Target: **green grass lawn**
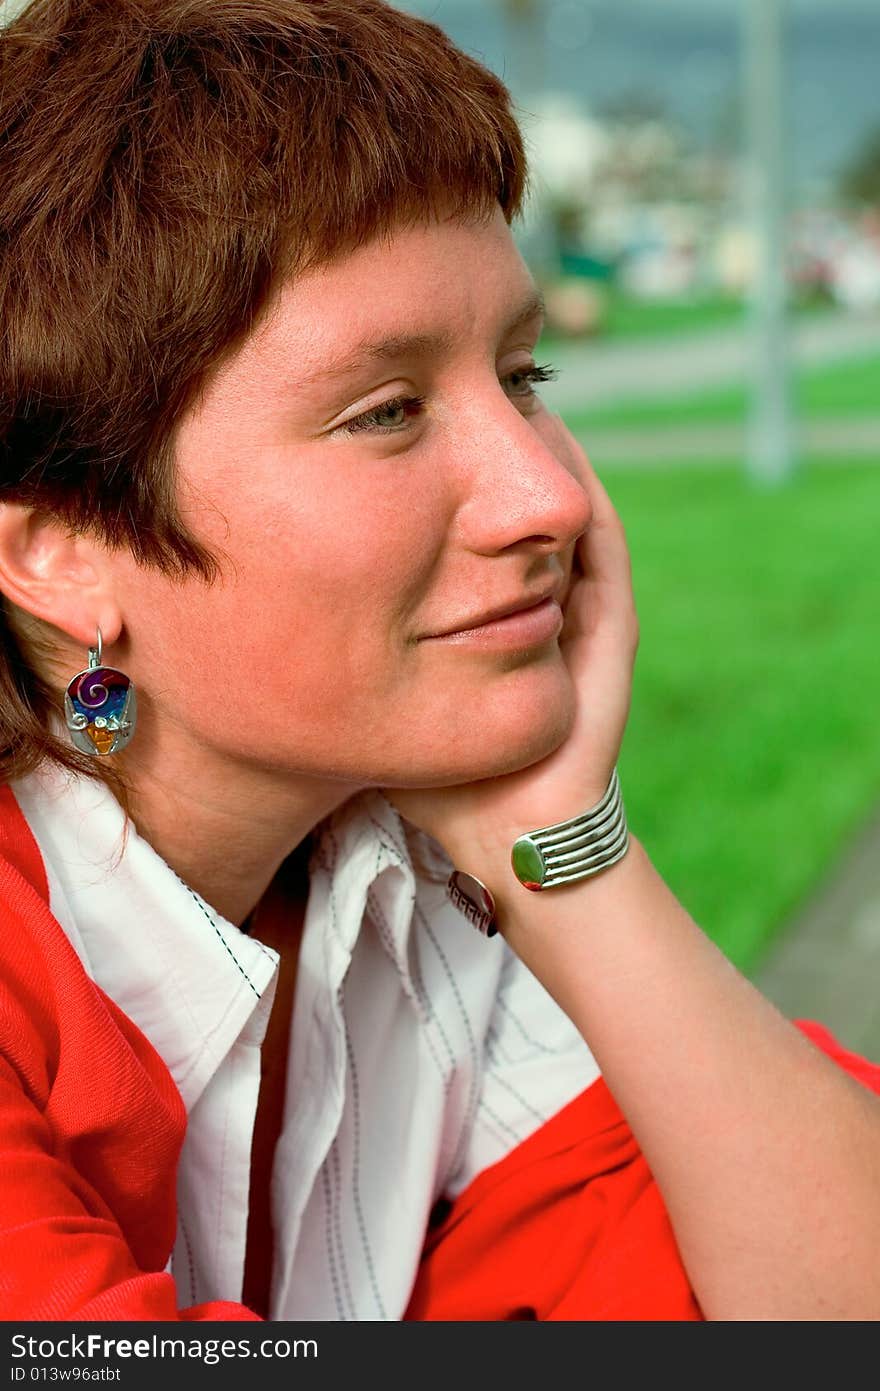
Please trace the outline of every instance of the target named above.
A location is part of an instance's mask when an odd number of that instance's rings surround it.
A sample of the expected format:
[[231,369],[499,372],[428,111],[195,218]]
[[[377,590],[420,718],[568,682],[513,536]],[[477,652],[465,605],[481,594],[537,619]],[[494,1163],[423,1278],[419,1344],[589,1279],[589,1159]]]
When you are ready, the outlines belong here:
[[[659,397],[644,396],[567,415],[567,424],[576,431],[587,427],[628,428],[735,422],[744,418],[747,407],[747,390],[740,385],[710,390]],[[809,418],[824,417],[880,416],[880,358],[878,354],[800,371],[793,382],[793,400],[800,412]]]
[[[607,294],[601,328],[586,341],[603,342],[625,339],[645,339],[675,336],[735,323],[742,320],[745,311],[742,299],[721,295],[674,298],[655,301],[635,299],[612,288]],[[538,354],[552,355],[562,344],[573,341],[549,328],[542,335],[536,350]]]
[[[612,287],[608,292],[601,330],[594,336],[596,341],[677,336],[742,322],[746,313],[745,303],[741,297],[716,293],[702,293],[654,300],[636,298]],[[816,314],[829,307],[829,303],[812,296],[796,297],[790,306],[795,314],[807,313]],[[538,351],[552,354],[562,339],[550,329],[542,338]]]
[[662,299],[656,301],[636,299],[613,291],[609,297],[602,337],[610,338],[666,336],[716,327],[741,320],[745,311],[742,299],[729,296],[719,295]]
[[676,892],[706,930],[744,970],[754,967],[773,934],[822,879],[851,835],[880,798],[880,671],[878,521],[880,517],[880,470],[816,464],[781,491],[756,491],[733,469],[605,470],[605,480],[627,527],[643,633],[631,719],[620,761],[630,824]]

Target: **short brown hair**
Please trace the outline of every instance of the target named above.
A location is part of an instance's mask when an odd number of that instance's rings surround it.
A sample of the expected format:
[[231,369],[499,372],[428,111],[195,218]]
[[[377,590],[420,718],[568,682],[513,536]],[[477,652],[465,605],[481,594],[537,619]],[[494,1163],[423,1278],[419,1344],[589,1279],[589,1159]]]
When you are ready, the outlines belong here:
[[[194,571],[210,582],[218,576],[217,562],[184,527],[175,510],[172,449],[174,425],[214,367],[249,331],[277,280],[328,261],[396,225],[431,215],[440,201],[456,215],[475,215],[499,203],[509,223],[521,207],[527,177],[522,142],[506,88],[492,73],[455,47],[438,27],[376,0],[34,0],[0,37],[0,501],[25,503],[181,579]],[[49,712],[59,709],[58,694],[38,671],[34,624],[0,601],[0,781],[24,775],[45,758],[107,780],[126,803],[120,774],[51,734]]]

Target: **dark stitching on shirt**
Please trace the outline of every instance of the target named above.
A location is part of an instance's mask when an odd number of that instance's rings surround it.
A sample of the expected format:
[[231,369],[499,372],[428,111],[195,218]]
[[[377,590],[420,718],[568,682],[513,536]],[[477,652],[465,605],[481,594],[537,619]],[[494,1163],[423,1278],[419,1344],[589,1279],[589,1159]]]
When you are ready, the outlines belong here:
[[350,1286],[345,1256],[345,1247],[342,1228],[341,1204],[341,1197],[343,1190],[338,1141],[339,1137],[337,1132],[330,1150],[328,1158],[333,1163],[336,1198],[335,1206],[333,1210],[338,1246],[338,1253],[344,1290],[352,1316],[356,1319],[356,1309]]
[[197,895],[185,882],[175,875],[180,883],[185,887],[211,925],[243,977],[255,995],[259,999],[261,995],[234,954],[219,928],[205,908]]
[[525,1041],[538,1051],[553,1056],[557,1056],[562,1052],[568,1052],[567,1048],[563,1049],[554,1049],[531,1036],[517,1015],[503,997],[505,983],[503,982],[496,998],[497,1007],[506,1015],[519,1031]]
[[425,931],[439,957],[450,984],[464,1022],[471,1059],[471,1075],[470,1092],[465,1110],[460,1136],[454,1150],[449,1172],[454,1173],[460,1156],[466,1144],[476,1111],[478,1092],[480,1068],[472,1027],[453,972],[435,934],[418,904],[415,910],[424,925]]
[[337,1314],[340,1321],[347,1321],[347,1316],[344,1311],[342,1304],[337,1272],[332,1225],[332,1216],[330,1194],[330,1181],[326,1163],[321,1168],[321,1178],[324,1191],[325,1225],[325,1232],[331,1283],[336,1304]]
[[189,1236],[184,1222],[182,1216],[178,1212],[178,1220],[184,1240],[187,1255],[189,1279],[189,1301],[192,1303],[196,1302],[196,1288],[193,1255]]
[[338,861],[338,845],[335,833],[331,829],[328,833],[328,838],[332,852],[328,866],[329,874],[335,875],[336,868]]
[[371,885],[367,893],[367,910],[371,920],[377,932],[381,942],[396,968],[398,967],[397,953],[392,932],[379,904],[374,891],[374,885]]
[[514,1060],[501,1041],[501,1034],[495,1025],[490,1023],[486,1037],[486,1058],[491,1064],[500,1061],[508,1065],[513,1064]]
[[446,1082],[447,1091],[451,1085],[456,1061],[456,1055],[445,1029],[440,1015],[436,1009],[425,985],[422,970],[418,934],[413,936],[413,945],[415,957],[415,963],[412,976],[417,992],[425,1010],[427,1020],[435,1025],[441,1038],[448,1057],[450,1068]]
[[369,814],[369,819],[375,831],[375,839],[379,844],[383,848],[396,859],[397,863],[404,864],[407,858],[389,833],[385,829],[373,816]]
[[[399,850],[394,842],[389,839],[385,839],[382,833],[382,828],[375,823],[377,831],[376,839],[379,843],[381,849],[383,849],[392,857],[393,861],[396,865],[404,870],[412,870],[411,862],[406,857],[401,855]],[[378,856],[377,858],[377,871],[378,869]]]
[[250,937],[250,938],[268,960],[272,963],[273,967],[276,967],[279,963],[273,956],[270,950],[256,937]]
[[[445,1096],[448,1096],[454,1073],[455,1056],[438,1016],[427,994],[421,974],[417,941],[414,937],[413,942],[416,959],[415,969],[409,973],[420,1007],[420,1021],[427,1044],[443,1081]],[[390,930],[381,908],[376,904],[372,886],[368,894],[368,905],[373,898],[370,910],[371,918],[381,940],[389,954],[394,957],[393,942],[389,940]],[[435,1023],[442,1038],[449,1057],[450,1071],[446,1071],[440,1059],[428,1028],[430,1023]]]
[[508,1082],[497,1072],[491,1071],[489,1074],[496,1083],[510,1093],[525,1109],[541,1123],[545,1123],[549,1118],[535,1109],[527,1099],[519,1093],[513,1085]]
[[390,843],[386,848],[393,849],[396,854],[400,857],[401,862],[407,862],[409,857],[405,849],[401,848],[397,843],[392,833],[387,830],[371,813],[367,813],[370,821],[379,833],[379,839],[382,840],[382,837],[387,836]]
[[501,1129],[507,1132],[518,1143],[522,1143],[523,1137],[490,1107],[483,1098],[480,1102],[479,1109],[485,1111],[497,1125]]
[[358,1226],[373,1294],[382,1319],[388,1318],[380,1293],[371,1252],[367,1236],[360,1195],[359,1159],[360,1155],[360,1103],[358,1074],[344,1007],[344,984],[337,991],[339,1001],[352,1080],[353,1124],[353,1156],[352,1193]]
[[[230,1108],[227,1104],[225,1115],[221,1153],[218,1192],[219,1201],[222,1205],[224,1198],[224,1188],[225,1164],[229,1123]],[[214,1260],[215,1268],[220,1265],[218,1255],[222,1230],[222,1222],[218,1222],[214,1252]]]
[[[351,1312],[356,1313],[345,1264],[340,1204],[333,1202],[329,1169],[333,1165],[336,1191],[341,1192],[341,1180],[337,1145],[338,1131],[320,1171],[325,1193],[325,1231],[331,1267],[331,1278],[337,1310],[341,1321],[348,1321],[348,1315],[344,1312],[343,1295],[334,1247],[334,1225],[338,1231],[338,1252],[345,1292]],[[322,866],[330,879],[328,886],[328,903],[330,911],[332,929],[338,940],[340,935],[335,900],[335,889],[333,884],[338,858],[338,849],[334,832],[327,828],[326,837],[333,854],[325,860],[322,849],[321,856]]]
[[335,904],[335,887],[333,882],[335,878],[338,859],[338,848],[335,835],[331,830],[327,834],[332,851],[332,858],[327,867],[327,872],[330,877],[330,882],[328,886],[328,898],[331,914],[331,922],[334,934],[341,943],[342,938],[340,933]]

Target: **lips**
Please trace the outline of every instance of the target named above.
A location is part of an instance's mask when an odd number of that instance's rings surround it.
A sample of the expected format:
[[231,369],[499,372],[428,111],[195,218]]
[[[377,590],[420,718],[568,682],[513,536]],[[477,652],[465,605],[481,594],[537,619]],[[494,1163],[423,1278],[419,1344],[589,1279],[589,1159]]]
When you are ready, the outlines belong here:
[[526,611],[543,603],[550,597],[559,597],[562,587],[562,577],[556,579],[550,587],[546,587],[539,592],[524,595],[474,616],[467,618],[453,626],[428,635],[432,637],[441,637],[474,629],[514,614]]

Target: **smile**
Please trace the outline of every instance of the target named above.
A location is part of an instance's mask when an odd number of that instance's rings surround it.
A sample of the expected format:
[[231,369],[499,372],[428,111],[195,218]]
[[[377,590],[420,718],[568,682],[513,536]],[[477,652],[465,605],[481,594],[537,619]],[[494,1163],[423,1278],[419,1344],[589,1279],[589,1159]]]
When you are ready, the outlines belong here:
[[557,601],[551,597],[534,606],[472,628],[464,629],[426,639],[432,643],[475,646],[489,649],[504,650],[528,647],[547,642],[558,637],[563,625],[564,617],[562,609]]

